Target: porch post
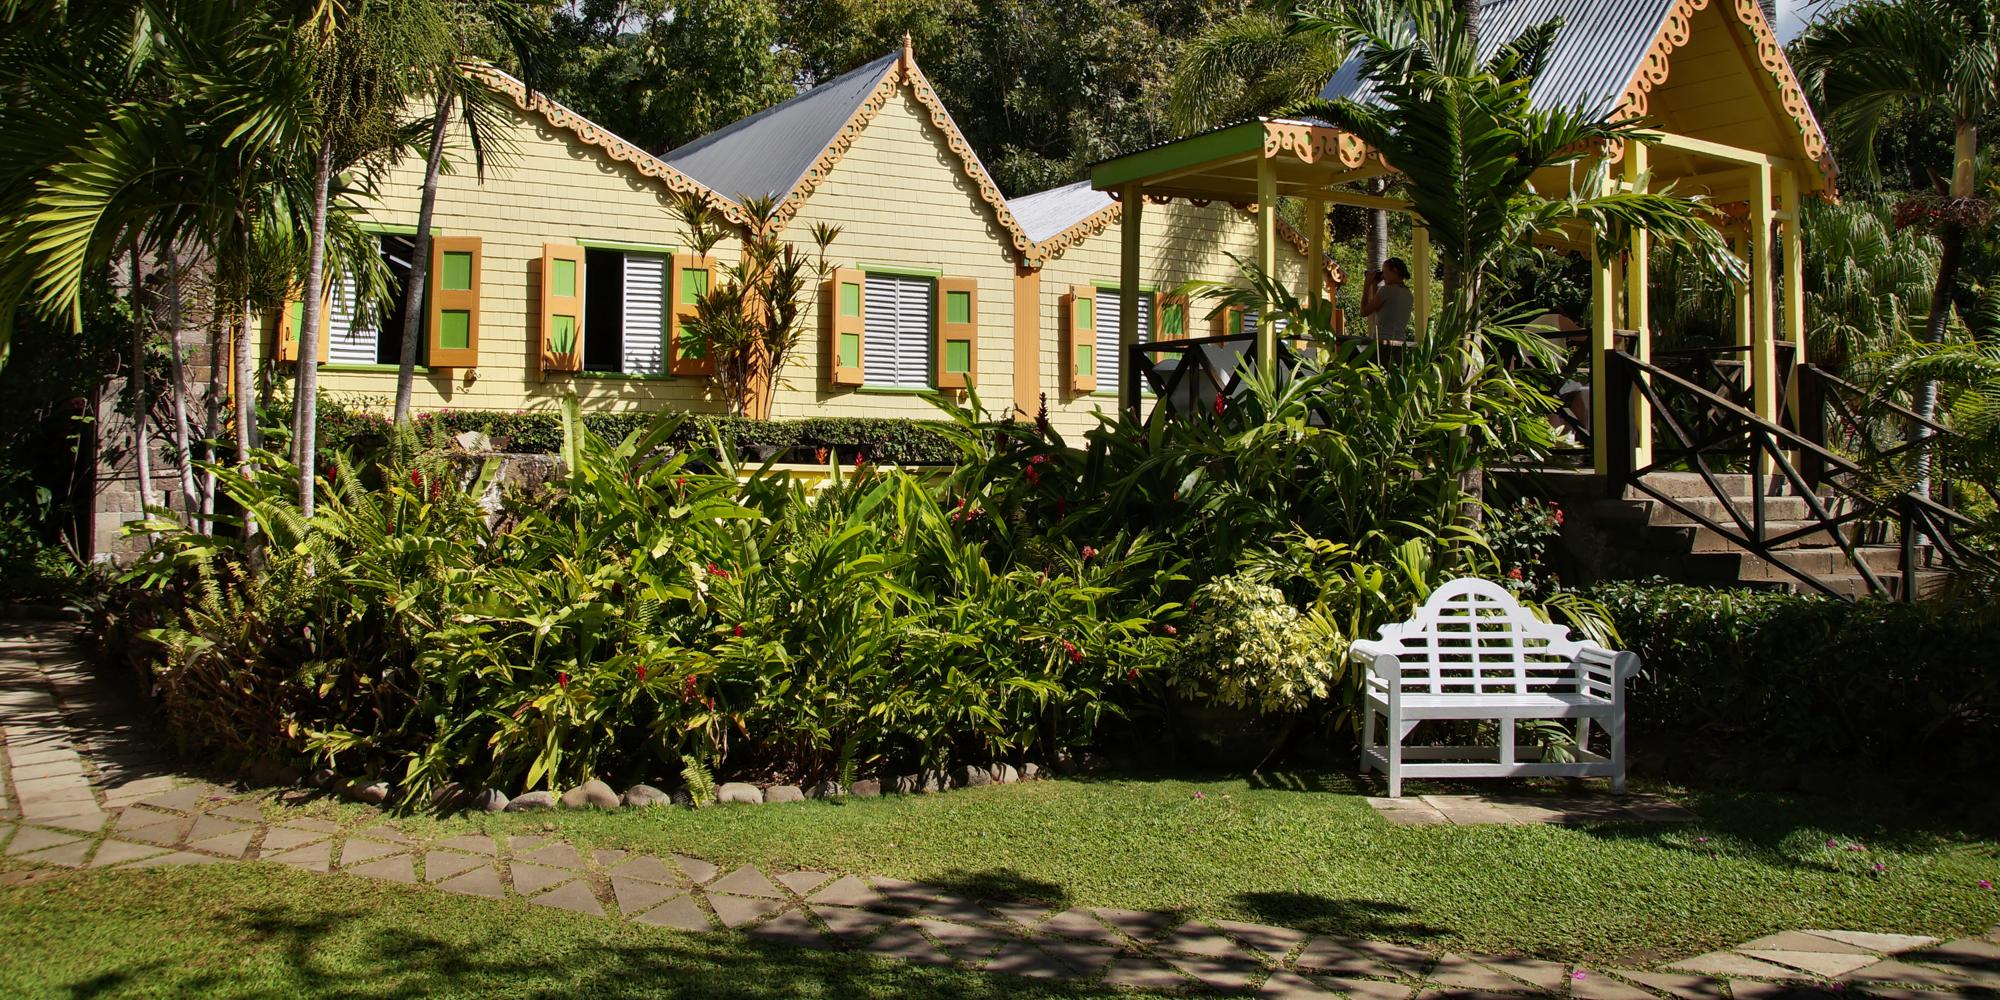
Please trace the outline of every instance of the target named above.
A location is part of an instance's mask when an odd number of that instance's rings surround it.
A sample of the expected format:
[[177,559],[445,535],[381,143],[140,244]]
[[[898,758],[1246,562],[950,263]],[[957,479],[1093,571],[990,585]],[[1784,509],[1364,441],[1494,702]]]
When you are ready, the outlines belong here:
[[[1276,224],[1277,197],[1274,161],[1268,157],[1260,157],[1257,162],[1257,208],[1258,266],[1270,280],[1277,281]],[[1277,338],[1271,315],[1275,303],[1267,298],[1262,304],[1256,329],[1255,342],[1258,371],[1268,374],[1274,372],[1277,364]]]
[[1306,265],[1306,284],[1308,305],[1316,308],[1324,300],[1325,270],[1324,264],[1327,234],[1326,203],[1322,198],[1307,198],[1306,205],[1308,253]]
[[[1614,293],[1610,262],[1604,259],[1597,240],[1591,238],[1591,405],[1590,410],[1594,471],[1599,475],[1609,475],[1612,443],[1608,432],[1613,423],[1608,417],[1612,401],[1609,397],[1609,357],[1614,345],[1613,329],[1615,324]],[[1628,443],[1620,440],[1615,446],[1623,449]],[[1617,400],[1618,405],[1624,405],[1624,400]]]
[[1773,216],[1773,169],[1765,163],[1754,167],[1754,181],[1750,210],[1750,251],[1752,255],[1752,275],[1750,301],[1752,339],[1751,344],[1751,392],[1754,412],[1761,418],[1775,422],[1778,418],[1774,281],[1772,264]]
[[1119,296],[1118,356],[1115,365],[1121,406],[1128,411],[1136,411],[1139,399],[1139,387],[1131,363],[1133,348],[1138,342],[1138,308],[1141,278],[1140,257],[1144,196],[1141,184],[1133,183],[1121,187],[1121,246]]
[[[1748,347],[1753,341],[1750,315],[1750,284],[1746,281],[1732,282],[1734,293],[1734,333],[1736,346]],[[1729,238],[1729,246],[1732,253],[1748,268],[1747,239],[1743,233],[1734,233]]]
[[1412,251],[1413,287],[1412,291],[1413,321],[1409,336],[1413,338],[1420,334],[1428,334],[1433,307],[1433,283],[1434,263],[1428,230],[1412,212]]
[[[1650,363],[1650,233],[1643,229],[1636,229],[1632,232],[1625,265],[1625,301],[1626,321],[1635,334],[1634,354],[1640,361]],[[1651,407],[1643,394],[1635,393],[1632,400],[1633,440],[1633,465],[1642,468],[1651,462]],[[1648,146],[1632,140],[1626,144],[1624,174],[1628,190],[1639,191],[1647,188]]]
[[1780,203],[1785,219],[1782,231],[1783,263],[1783,339],[1793,346],[1792,367],[1783,375],[1788,388],[1785,406],[1792,411],[1795,419],[1799,417],[1800,389],[1796,375],[1799,369],[1807,360],[1803,279],[1802,209],[1798,175],[1795,169],[1787,168],[1779,176]]

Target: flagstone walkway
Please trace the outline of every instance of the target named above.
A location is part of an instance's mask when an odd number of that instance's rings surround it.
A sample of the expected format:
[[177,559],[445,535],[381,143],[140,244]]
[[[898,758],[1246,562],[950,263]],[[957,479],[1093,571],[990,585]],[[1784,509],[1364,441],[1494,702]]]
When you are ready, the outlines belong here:
[[271,798],[177,776],[142,746],[56,629],[31,637],[0,631],[0,740],[5,750],[0,787],[0,856],[10,862],[0,885],[54,876],[78,869],[138,869],[218,863],[273,863],[340,878],[371,878],[425,889],[690,932],[740,933],[801,947],[847,949],[924,964],[947,965],[1034,978],[1092,981],[1152,990],[1212,991],[1286,998],[1344,994],[1359,1000],[1562,997],[1589,1000],[1767,1000],[1782,995],[1855,991],[1890,1000],[1932,1000],[2000,991],[2000,933],[1943,943],[1927,937],[1831,930],[1787,931],[1654,969],[1596,969],[1515,957],[1458,954],[1232,921],[1188,921],[1180,914],[967,898],[942,887],[886,878],[808,870],[722,869],[700,858],[580,848],[551,837],[466,835],[421,840],[378,813],[344,825],[290,811]]

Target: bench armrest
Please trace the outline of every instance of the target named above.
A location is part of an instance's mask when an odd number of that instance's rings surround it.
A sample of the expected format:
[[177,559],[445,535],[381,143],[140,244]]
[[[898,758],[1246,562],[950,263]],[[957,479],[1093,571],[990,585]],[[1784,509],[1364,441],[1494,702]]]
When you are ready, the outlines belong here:
[[1579,682],[1588,687],[1597,685],[1611,690],[1621,686],[1639,673],[1641,662],[1638,654],[1627,651],[1615,651],[1586,641],[1579,649],[1575,659]]
[[1357,640],[1350,644],[1348,655],[1350,659],[1367,665],[1370,671],[1365,680],[1371,686],[1388,688],[1400,686],[1401,662],[1388,643],[1376,640]]

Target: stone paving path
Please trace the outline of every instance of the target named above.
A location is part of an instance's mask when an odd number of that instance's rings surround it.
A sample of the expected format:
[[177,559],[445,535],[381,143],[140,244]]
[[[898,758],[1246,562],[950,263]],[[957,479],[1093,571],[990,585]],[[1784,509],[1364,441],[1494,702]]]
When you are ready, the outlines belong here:
[[251,862],[281,864],[334,878],[369,878],[445,892],[690,932],[737,932],[799,947],[847,949],[914,962],[1036,978],[1091,981],[1151,990],[1213,991],[1281,998],[1345,995],[1361,1000],[1564,997],[1588,1000],[1761,1000],[1804,992],[1862,992],[1888,1000],[1939,1000],[2000,989],[2000,933],[1948,942],[1925,937],[1827,930],[1785,932],[1654,969],[1595,969],[1514,957],[1460,954],[1232,921],[1188,921],[1180,914],[967,898],[942,887],[888,878],[806,870],[778,871],[747,865],[726,871],[698,857],[590,850],[551,837],[466,835],[421,840],[378,813],[344,825],[287,811],[271,798],[177,777],[144,750],[57,637],[0,634],[0,736],[6,763],[0,801],[0,856],[21,866],[0,879],[17,882],[76,870]]

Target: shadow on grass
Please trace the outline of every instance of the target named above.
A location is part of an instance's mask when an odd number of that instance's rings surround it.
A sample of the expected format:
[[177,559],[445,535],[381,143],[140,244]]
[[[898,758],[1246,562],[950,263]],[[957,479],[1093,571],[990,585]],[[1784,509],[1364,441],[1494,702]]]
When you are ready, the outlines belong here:
[[1331,898],[1308,893],[1285,891],[1240,892],[1232,899],[1259,921],[1291,927],[1316,933],[1360,938],[1420,941],[1453,936],[1453,931],[1411,919],[1412,909],[1400,904],[1377,900]]
[[62,994],[77,998],[172,995],[217,998],[418,998],[445,995],[532,998],[824,998],[828,1000],[915,1000],[949,994],[961,1000],[1016,997],[1132,997],[1129,993],[1098,987],[1040,983],[864,956],[848,951],[805,949],[761,942],[736,934],[649,933],[607,923],[602,938],[547,945],[502,931],[477,932],[418,926],[384,926],[381,918],[357,907],[304,914],[287,907],[260,907],[211,916],[217,931],[241,941],[242,966],[218,969],[212,960],[195,969],[174,960],[147,961],[65,985]]
[[1058,907],[1068,907],[1071,893],[1061,884],[1033,877],[1010,868],[999,868],[982,871],[955,869],[924,879],[925,884],[939,888],[959,897],[995,903],[1043,903]]

